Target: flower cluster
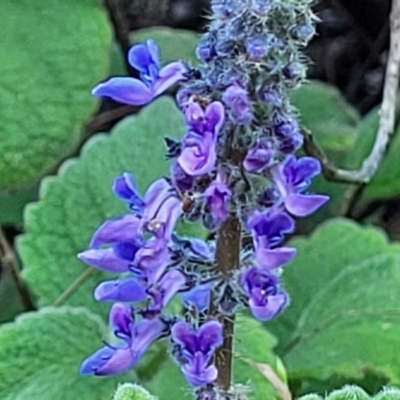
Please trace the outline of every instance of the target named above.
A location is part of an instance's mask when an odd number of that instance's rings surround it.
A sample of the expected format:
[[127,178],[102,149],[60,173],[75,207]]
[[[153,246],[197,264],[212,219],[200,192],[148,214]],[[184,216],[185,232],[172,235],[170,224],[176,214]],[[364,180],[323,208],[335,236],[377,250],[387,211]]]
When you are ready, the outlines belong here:
[[[153,41],[133,46],[129,53],[129,62],[140,72],[140,79],[114,78],[97,86],[92,93],[98,96],[106,96],[128,104],[145,105],[178,81],[183,84],[177,95],[177,102],[184,116],[187,132],[179,142],[166,138],[167,156],[171,161],[171,175],[152,184],[142,198],[139,194],[133,176],[127,173],[115,179],[113,189],[115,195],[129,206],[129,214],[106,222],[95,232],[88,250],[79,255],[80,259],[93,267],[125,275],[121,279],[103,282],[95,290],[96,300],[114,302],[109,317],[118,344],[108,344],[86,360],[80,371],[85,374],[106,375],[122,372],[135,365],[153,341],[169,336],[172,344],[172,354],[190,384],[197,389],[198,399],[213,385],[219,373],[213,362],[214,352],[223,344],[223,326],[218,317],[232,315],[242,308],[248,307],[257,320],[266,321],[277,316],[288,303],[288,295],[281,287],[279,278],[283,267],[295,256],[295,249],[283,245],[285,235],[293,233],[295,225],[294,218],[310,215],[328,200],[327,196],[306,193],[313,177],[320,173],[320,166],[317,160],[307,157],[298,158],[293,154],[303,145],[299,125],[288,99],[288,91],[300,85],[306,71],[298,48],[306,44],[314,32],[314,17],[306,0],[211,0],[213,17],[208,31],[199,42],[196,53],[203,64],[194,72],[182,62],[175,62],[161,68],[157,47]],[[217,254],[220,233],[229,220],[237,220],[240,227],[238,235],[250,234],[253,243],[241,247],[238,265],[229,271],[221,266]],[[199,220],[210,232],[210,240],[180,237],[175,232],[177,221],[183,218],[189,221]],[[183,316],[168,315],[166,307],[178,292],[184,309]]]

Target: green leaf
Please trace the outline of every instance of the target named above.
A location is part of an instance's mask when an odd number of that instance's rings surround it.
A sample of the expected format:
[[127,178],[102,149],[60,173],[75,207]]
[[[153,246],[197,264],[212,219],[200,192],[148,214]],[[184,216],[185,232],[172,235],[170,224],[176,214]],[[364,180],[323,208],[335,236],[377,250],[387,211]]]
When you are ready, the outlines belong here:
[[186,381],[178,365],[168,357],[163,364],[161,364],[158,371],[150,381],[144,383],[144,386],[154,395],[160,400],[193,400],[193,389]]
[[369,400],[370,396],[362,389],[356,386],[352,386],[350,385],[335,391],[329,394],[330,395],[326,398],[329,400]]
[[0,35],[2,42],[0,49],[0,61],[2,68],[0,108],[2,156],[0,160],[0,187],[12,187],[33,182],[39,179],[43,174],[56,166],[60,159],[68,155],[76,146],[79,140],[82,126],[96,107],[96,100],[90,97],[90,88],[107,74],[108,66],[108,49],[111,42],[110,28],[105,14],[96,0],[72,0],[68,1],[48,0],[40,0],[33,2],[29,0],[2,0],[0,4],[0,15],[6,16],[0,25]]
[[[39,306],[50,305],[88,268],[76,258],[76,254],[86,248],[94,231],[107,219],[128,212],[126,206],[112,195],[111,190],[113,179],[118,175],[126,171],[133,173],[142,192],[155,180],[168,173],[168,163],[165,158],[164,136],[178,137],[182,135],[185,129],[181,114],[169,98],[161,98],[141,112],[139,116],[127,118],[117,125],[110,136],[99,135],[91,139],[84,148],[81,159],[68,161],[61,167],[58,177],[46,178],[42,183],[39,202],[28,207],[25,215],[26,229],[27,233],[18,239],[18,249],[24,265],[23,277],[39,298]],[[109,306],[94,301],[91,295],[95,286],[100,280],[113,279],[112,275],[95,270],[92,277],[85,282],[66,302],[71,305],[84,306],[103,315]]]
[[397,388],[384,388],[381,392],[374,397],[374,400],[400,400],[400,390]]
[[25,205],[38,199],[38,194],[39,186],[40,185],[36,184],[31,187],[28,187],[17,191],[13,190],[0,191],[0,223],[5,224],[13,224],[22,226],[23,222],[23,212]]
[[120,385],[117,390],[114,396],[113,400],[158,400],[140,385],[128,383],[123,383],[125,384]]
[[[348,385],[341,389],[333,391],[324,398],[327,400],[367,400],[371,399],[376,400],[400,400],[400,390],[396,388],[386,388],[384,389],[374,397],[370,397],[364,390],[356,386],[352,385]],[[300,400],[323,400],[323,398],[317,395],[313,394],[309,394],[297,399]]]
[[234,350],[237,357],[234,361],[234,383],[248,385],[251,390],[251,398],[254,400],[261,400],[278,398],[275,390],[269,381],[260,372],[242,359],[249,359],[254,362],[269,365],[276,370],[278,366],[277,360],[271,349],[277,344],[275,338],[266,331],[259,322],[250,317],[240,316],[235,323],[235,343]]
[[321,82],[314,81],[304,85],[298,90],[293,92],[291,98],[293,105],[300,111],[300,120],[304,126],[310,129],[318,144],[326,151],[329,156],[337,159],[339,155],[351,148],[355,140],[359,123],[359,116],[356,110],[344,100],[339,91],[331,86]]
[[[398,126],[395,132],[391,145],[376,174],[366,188],[363,194],[363,198],[367,200],[376,199],[385,199],[400,195],[400,164],[398,159],[400,152],[400,126]],[[374,144],[378,129],[379,123],[379,119],[378,108],[369,113],[363,122],[357,139],[351,152],[351,156],[356,164],[356,167],[360,167],[362,163],[370,153]]]
[[111,378],[103,379],[93,377],[83,377],[79,375],[79,367],[84,358],[98,349],[98,345],[105,334],[105,328],[99,317],[82,308],[63,307],[58,309],[47,308],[18,317],[15,323],[10,323],[0,327],[0,399],[5,400],[74,400],[78,399],[87,400],[109,399],[115,388],[118,379]]
[[362,377],[367,369],[386,376],[394,385],[400,381],[400,356],[392,350],[400,345],[400,314],[397,294],[400,290],[400,245],[389,245],[381,232],[375,229],[361,227],[354,223],[344,220],[334,220],[325,224],[308,239],[296,239],[290,244],[297,248],[298,254],[294,261],[287,266],[283,275],[284,284],[292,299],[290,306],[280,318],[268,325],[268,329],[279,339],[279,347],[277,353],[281,356],[287,368],[289,377],[296,379],[326,379],[334,375],[346,377],[348,380]]
[[158,45],[160,49],[161,57],[163,64],[179,60],[189,61],[194,65],[199,63],[196,57],[195,52],[199,36],[191,31],[162,27],[157,27],[155,28],[150,28],[138,30],[133,33],[132,36],[134,43],[139,43],[144,42],[149,39],[153,39]]

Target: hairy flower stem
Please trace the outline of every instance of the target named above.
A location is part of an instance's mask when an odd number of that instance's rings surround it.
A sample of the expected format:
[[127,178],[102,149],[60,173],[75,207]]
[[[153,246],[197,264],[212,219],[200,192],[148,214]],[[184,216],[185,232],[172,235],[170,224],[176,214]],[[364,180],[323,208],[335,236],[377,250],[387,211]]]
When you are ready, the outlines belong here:
[[[239,220],[236,216],[230,216],[222,225],[218,232],[216,252],[216,258],[218,267],[222,274],[228,277],[239,267],[239,263],[241,244],[241,224]],[[215,358],[215,364],[218,370],[218,375],[217,384],[222,391],[228,391],[230,387],[231,383],[233,348],[234,320],[234,315],[230,316],[224,316],[220,315],[219,318],[223,324],[224,330],[224,340],[222,346],[216,351]]]

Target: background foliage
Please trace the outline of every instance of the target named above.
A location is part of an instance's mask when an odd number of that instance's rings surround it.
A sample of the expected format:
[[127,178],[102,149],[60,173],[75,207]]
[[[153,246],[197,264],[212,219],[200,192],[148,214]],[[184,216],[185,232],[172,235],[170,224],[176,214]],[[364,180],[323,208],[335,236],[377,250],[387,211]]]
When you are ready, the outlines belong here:
[[[113,196],[110,189],[113,178],[125,171],[135,173],[141,192],[156,178],[168,172],[162,140],[165,136],[180,138],[184,133],[183,120],[170,93],[141,110],[104,100],[100,104],[90,96],[91,86],[111,75],[127,75],[125,53],[129,44],[153,38],[160,44],[163,60],[185,59],[194,65],[196,41],[204,25],[207,3],[200,1],[114,1],[126,28],[115,23],[115,11],[107,0],[102,7],[96,0],[40,0],[36,2],[3,0],[0,4],[0,14],[7,16],[1,24],[0,69],[2,73],[0,103],[0,224],[0,398],[5,400],[110,399],[119,383],[128,381],[141,383],[159,400],[190,399],[190,391],[178,367],[169,360],[165,343],[156,344],[134,370],[125,375],[106,379],[79,377],[79,363],[108,337],[106,322],[108,305],[93,301],[92,292],[96,283],[111,276],[86,268],[75,255],[86,248],[92,233],[105,219],[125,213],[126,209]],[[326,391],[337,389],[345,383],[356,383],[364,389],[348,387],[327,395],[327,399],[400,399],[399,392],[394,389],[380,391],[383,385],[400,385],[400,294],[400,245],[395,239],[399,237],[400,173],[400,125],[387,155],[374,179],[354,198],[348,185],[329,182],[319,176],[310,190],[330,194],[331,202],[312,217],[301,223],[290,244],[299,250],[297,258],[286,267],[283,276],[285,287],[291,295],[291,305],[277,321],[261,325],[244,315],[240,316],[235,337],[235,381],[250,386],[254,400],[279,398],[279,392],[260,371],[246,361],[270,366],[296,397],[314,391],[301,400],[321,400]],[[335,8],[322,2],[316,7],[322,20],[318,36],[307,50],[314,62],[310,74],[311,81],[293,94],[292,100],[300,115],[302,124],[313,132],[315,140],[338,167],[357,168],[371,149],[377,129],[383,64],[380,57],[387,47],[387,39],[375,26],[387,27],[389,1],[381,1],[379,10],[363,2],[364,15],[359,13],[361,3],[354,0]],[[198,225],[186,224],[178,228],[184,233],[204,236],[204,232]],[[356,35],[360,30],[375,46],[373,50]]]

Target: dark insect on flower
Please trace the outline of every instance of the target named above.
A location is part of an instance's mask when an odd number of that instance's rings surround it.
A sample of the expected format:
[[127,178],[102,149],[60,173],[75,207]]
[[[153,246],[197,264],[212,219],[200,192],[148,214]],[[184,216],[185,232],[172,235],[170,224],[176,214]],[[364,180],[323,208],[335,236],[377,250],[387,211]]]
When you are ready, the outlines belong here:
[[195,201],[193,197],[193,194],[189,192],[183,192],[182,195],[182,210],[185,214],[189,213],[192,209],[195,203]]
[[201,79],[202,75],[200,70],[196,68],[191,68],[186,72],[184,74],[185,78],[189,79],[187,80],[193,79],[198,80],[196,79]]

